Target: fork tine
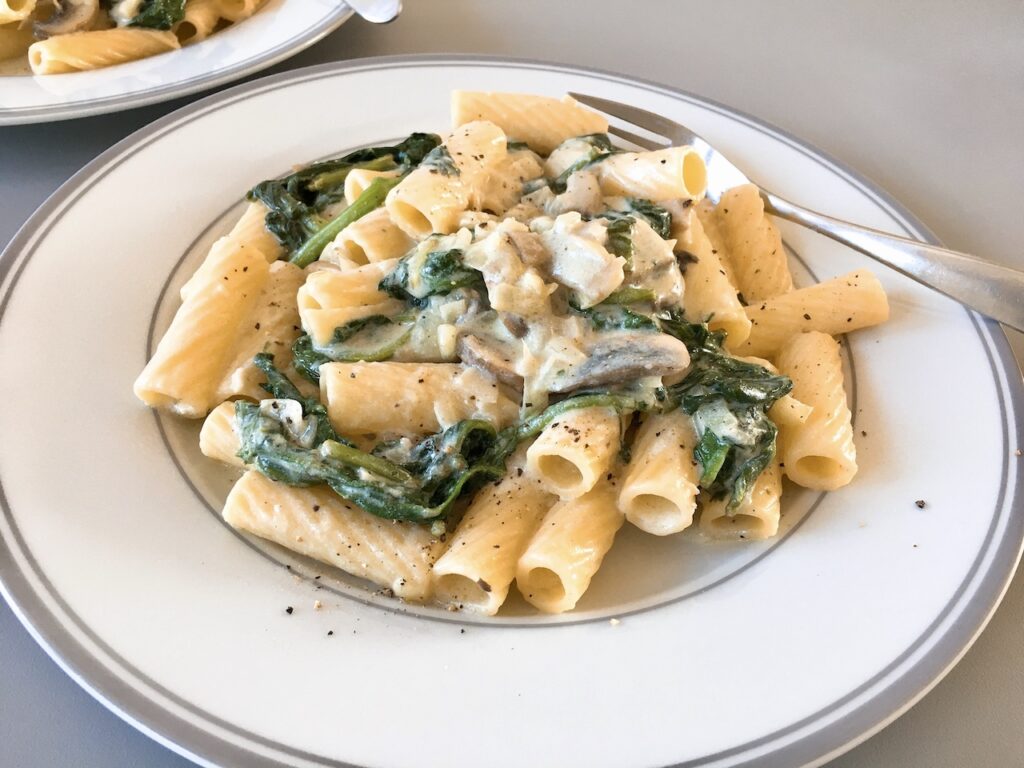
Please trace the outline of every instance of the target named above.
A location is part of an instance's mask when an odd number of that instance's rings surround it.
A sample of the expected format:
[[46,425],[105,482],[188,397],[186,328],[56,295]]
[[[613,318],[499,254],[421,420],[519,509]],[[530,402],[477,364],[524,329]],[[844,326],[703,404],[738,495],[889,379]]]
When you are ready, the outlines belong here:
[[626,130],[613,126],[609,126],[608,132],[616,136],[626,140],[638,146],[648,150],[659,150],[667,148],[670,145],[664,144],[660,144],[652,140]]
[[664,117],[651,112],[617,102],[597,97],[570,92],[570,96],[581,103],[660,135],[664,137],[674,144],[690,144],[699,137],[687,128]]

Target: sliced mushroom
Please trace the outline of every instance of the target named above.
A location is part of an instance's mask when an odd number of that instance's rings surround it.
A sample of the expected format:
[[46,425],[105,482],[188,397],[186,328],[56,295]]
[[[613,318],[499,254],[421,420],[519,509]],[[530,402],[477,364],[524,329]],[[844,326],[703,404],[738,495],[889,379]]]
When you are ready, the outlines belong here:
[[550,258],[538,235],[532,232],[512,230],[508,232],[508,238],[524,265],[540,269],[546,269]]
[[515,313],[507,312],[503,312],[500,316],[501,321],[504,326],[515,338],[520,339],[526,336],[529,331],[528,324],[523,316]]
[[571,368],[552,382],[551,392],[565,393],[578,389],[618,383],[627,383],[640,377],[651,376],[667,376],[685,371],[691,362],[688,352],[683,342],[664,334],[633,332],[617,332],[602,335],[586,350],[587,360]]
[[46,38],[78,31],[88,28],[93,22],[99,11],[99,0],[55,0],[53,12],[48,19],[34,23],[33,31],[38,38]]
[[515,370],[511,359],[473,335],[466,335],[459,338],[457,350],[462,361],[489,374],[499,381],[520,390],[524,387],[524,380]]

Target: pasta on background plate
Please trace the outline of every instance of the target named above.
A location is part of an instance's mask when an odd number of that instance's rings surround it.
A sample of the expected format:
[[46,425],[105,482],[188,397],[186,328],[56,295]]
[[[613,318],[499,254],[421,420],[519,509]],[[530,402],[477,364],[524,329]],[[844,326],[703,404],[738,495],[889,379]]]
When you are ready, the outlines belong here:
[[134,387],[142,402],[190,418],[205,418],[199,445],[204,454],[244,472],[223,508],[227,523],[375,583],[403,599],[494,615],[514,588],[541,612],[572,611],[586,591],[624,524],[661,537],[693,530],[706,539],[766,539],[778,532],[783,477],[809,488],[833,490],[850,482],[858,468],[836,334],[883,322],[889,307],[877,279],[863,270],[806,288],[794,288],[779,235],[753,187],[734,188],[715,205],[704,199],[707,170],[688,146],[647,153],[613,145],[605,119],[568,98],[457,91],[452,98],[453,127],[446,136],[415,132],[399,144],[362,149],[253,186],[241,221],[214,246],[182,291],[182,305]]
[[34,75],[63,74],[97,69],[149,57],[201,41],[225,26],[246,19],[257,11],[263,0],[0,0],[0,61],[26,55]]

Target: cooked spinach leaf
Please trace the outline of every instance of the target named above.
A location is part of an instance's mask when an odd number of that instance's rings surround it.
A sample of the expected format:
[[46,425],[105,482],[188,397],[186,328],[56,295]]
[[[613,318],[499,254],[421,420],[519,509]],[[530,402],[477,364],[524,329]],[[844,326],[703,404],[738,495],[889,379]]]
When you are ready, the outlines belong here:
[[125,26],[140,27],[168,31],[185,17],[185,0],[142,0],[139,6],[138,13],[126,22]]
[[713,499],[728,497],[728,510],[735,510],[744,499],[759,475],[770,463],[775,456],[777,429],[767,415],[767,411],[778,399],[792,391],[792,381],[787,377],[774,374],[762,366],[732,357],[722,349],[725,332],[713,332],[704,324],[686,323],[676,312],[656,318],[661,330],[683,341],[691,354],[691,367],[683,381],[668,388],[670,398],[692,416],[700,439],[693,456],[702,466],[701,486]]
[[600,303],[603,305],[625,305],[646,302],[654,302],[656,298],[654,291],[648,288],[643,288],[632,286],[627,286],[616,290]]
[[627,286],[616,290],[600,303],[585,309],[579,306],[572,297],[568,301],[572,311],[587,318],[596,330],[659,330],[659,325],[651,317],[629,308],[627,305],[655,302],[655,293],[650,289]]
[[[236,420],[241,442],[239,457],[273,480],[300,486],[326,484],[341,496],[379,516],[392,519],[425,521],[444,516],[468,483],[478,477],[497,479],[505,468],[488,464],[483,461],[495,441],[496,431],[488,422],[465,420],[415,445],[400,463],[375,454],[362,451],[333,433],[323,404],[303,397],[299,391],[273,364],[271,355],[258,355],[255,363],[269,377],[265,388],[277,399],[259,404],[240,401],[236,404]],[[289,402],[299,404],[306,424],[297,425]]]
[[694,451],[694,458],[701,464],[702,471],[699,483],[707,489],[716,479],[730,451],[731,445],[720,437],[712,429],[707,429],[703,433]]
[[461,422],[415,445],[400,464],[373,453],[367,453],[339,440],[328,438],[307,447],[297,442],[282,420],[269,416],[261,405],[240,401],[236,405],[236,419],[241,441],[239,455],[245,462],[273,480],[299,486],[326,484],[340,496],[383,518],[423,522],[444,517],[454,502],[473,480],[496,480],[504,471],[503,465],[491,465],[484,460],[497,434],[488,422],[470,420]]
[[[293,365],[298,372],[313,383],[319,383],[319,368],[326,362],[376,362],[390,359],[409,339],[412,333],[412,324],[399,322],[383,315],[374,315],[352,321],[335,329],[330,343],[323,346],[315,345],[310,334],[303,334],[292,345]],[[380,330],[385,326],[389,326],[387,333]]]
[[550,188],[556,194],[563,194],[566,190],[568,179],[572,174],[621,151],[615,148],[607,134],[591,134],[568,140],[572,142],[578,142],[586,145],[586,153],[569,166],[550,182]]
[[[257,404],[241,401],[236,404],[236,420],[241,442],[239,457],[269,478],[292,485],[303,486],[326,484],[342,497],[379,516],[390,519],[426,522],[443,519],[457,499],[481,482],[499,479],[505,472],[505,461],[520,441],[534,437],[567,410],[583,407],[610,407],[622,412],[646,407],[629,396],[604,393],[590,393],[563,400],[531,418],[498,432],[486,421],[464,420],[417,443],[403,441],[382,443],[367,454],[330,432],[318,430],[317,418],[326,420],[326,409],[302,398],[297,388],[273,366],[271,356],[262,356],[261,368],[268,374],[267,388],[279,400]],[[292,399],[301,404],[306,424],[301,425],[301,437],[296,437],[297,427],[285,414]]]
[[[335,362],[354,362],[358,361],[373,362],[388,360],[409,341],[413,331],[413,323],[399,323],[391,318],[378,315],[367,319],[373,322],[350,331],[348,327],[362,322],[355,321],[337,329],[331,343],[322,347],[316,347],[315,351]],[[375,326],[381,327],[374,331]]]
[[625,198],[626,210],[608,210],[590,218],[603,218],[608,221],[606,249],[614,255],[624,258],[629,268],[632,264],[635,253],[633,241],[633,230],[636,220],[645,220],[662,239],[668,238],[671,232],[672,218],[670,212],[650,201],[637,198]]
[[424,259],[418,252],[404,257],[394,269],[379,284],[380,290],[394,297],[418,306],[431,296],[447,294],[458,288],[475,288],[485,290],[482,274],[477,270],[467,266],[462,262],[463,252],[459,249],[430,251]]
[[498,433],[493,445],[488,452],[489,462],[504,465],[504,461],[515,449],[520,442],[537,436],[548,426],[569,411],[580,408],[599,407],[611,408],[619,413],[645,411],[650,407],[648,403],[630,395],[611,392],[581,392],[549,406],[541,412],[506,428]]
[[445,146],[439,145],[429,152],[420,163],[420,167],[425,167],[444,176],[460,176],[460,171],[449,151]]
[[313,429],[316,445],[328,439],[340,440],[330,423],[326,408],[317,398],[306,398],[289,378],[275,367],[272,354],[260,353],[254,357],[254,365],[266,375],[267,382],[260,386],[275,399],[296,401],[301,404],[303,416],[311,421],[314,420]]
[[671,236],[672,218],[671,212],[651,201],[640,198],[628,197],[624,199],[628,207],[624,214],[645,220],[662,239],[667,239]]
[[632,265],[634,254],[634,249],[632,237],[633,219],[629,217],[622,217],[611,221],[607,227],[607,237],[606,248],[608,252],[625,260],[627,269]]
[[311,337],[307,334],[302,334],[292,345],[293,365],[298,372],[304,377],[315,384],[319,384],[319,367],[325,363],[332,362],[330,358],[315,349]]
[[768,409],[778,399],[791,391],[793,383],[788,377],[772,373],[762,366],[733,357],[722,349],[726,335],[724,331],[711,332],[706,324],[686,323],[676,312],[657,318],[660,329],[685,343],[691,355],[691,368],[685,379],[673,388],[687,412],[691,413],[703,404],[710,402],[719,397],[743,405],[756,405]]
[[577,311],[588,319],[593,327],[598,331],[617,330],[657,330],[657,325],[651,318],[620,305],[607,305],[603,303],[590,308]]
[[417,165],[440,144],[440,138],[434,134],[414,133],[397,145],[361,149],[338,158],[314,163],[283,178],[263,181],[252,188],[247,195],[248,199],[263,202],[269,210],[266,219],[266,226],[288,251],[295,251],[325,223],[321,214],[327,207],[343,200],[345,179],[353,168],[365,168],[374,170],[409,169]]

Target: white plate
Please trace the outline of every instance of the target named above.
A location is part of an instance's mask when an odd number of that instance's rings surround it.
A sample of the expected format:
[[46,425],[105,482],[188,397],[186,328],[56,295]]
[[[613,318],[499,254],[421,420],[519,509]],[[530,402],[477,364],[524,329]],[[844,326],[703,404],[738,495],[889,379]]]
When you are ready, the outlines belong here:
[[[894,315],[884,328],[857,333],[848,347],[862,473],[849,488],[829,495],[786,490],[786,534],[768,545],[702,546],[686,536],[658,540],[626,530],[576,613],[546,620],[521,612],[494,621],[399,605],[361,583],[231,532],[216,515],[226,478],[195,454],[195,426],[155,417],[132,398],[131,383],[173,311],[177,289],[212,238],[227,229],[243,190],[300,162],[447,123],[448,90],[455,87],[561,94],[572,89],[628,102],[681,120],[712,140],[753,177],[794,200],[877,228],[932,239],[923,227],[875,187],[792,137],[725,107],[662,86],[562,66],[458,57],[365,60],[292,72],[229,90],[174,113],[118,144],[79,173],[44,205],[13,241],[0,263],[0,359],[5,360],[4,407],[0,408],[0,575],[5,595],[36,638],[65,669],[107,706],[165,744],[201,762],[236,765],[511,766],[799,765],[816,763],[851,746],[904,711],[950,669],[984,626],[1012,575],[1024,537],[1019,495],[1023,462],[1014,456],[1024,393],[1002,332],[952,302],[811,233],[784,226],[801,282],[871,265],[889,291]],[[318,119],[295,121],[314,102]]]
[[201,42],[179,50],[124,64],[88,72],[45,76],[32,76],[25,57],[0,63],[0,125],[56,121],[122,110],[168,100],[205,90],[263,70],[313,45],[347,20],[354,12],[341,0],[269,0],[262,9],[250,19],[229,27]]

